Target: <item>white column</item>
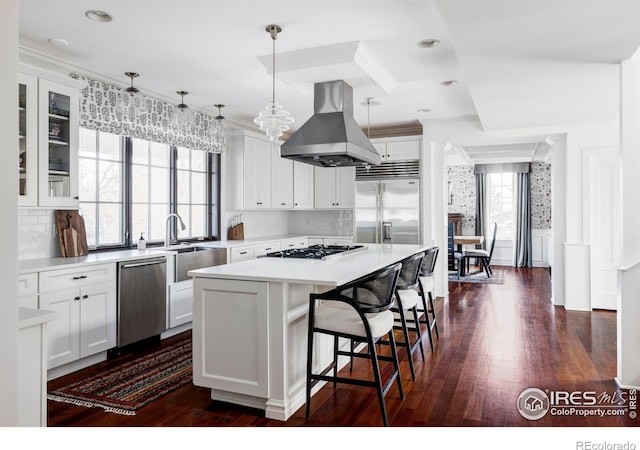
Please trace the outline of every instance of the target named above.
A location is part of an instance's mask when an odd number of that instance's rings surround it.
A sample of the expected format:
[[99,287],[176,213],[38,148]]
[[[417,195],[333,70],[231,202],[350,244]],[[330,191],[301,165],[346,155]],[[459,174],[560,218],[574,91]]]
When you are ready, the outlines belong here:
[[622,201],[623,217],[623,268],[618,275],[617,338],[617,382],[622,386],[640,388],[640,358],[637,353],[640,346],[640,328],[637,321],[640,316],[640,224],[640,208],[637,207],[640,193],[640,52],[636,52],[632,58],[621,63],[621,114],[621,150],[623,166],[623,197]]
[[565,139],[554,138],[554,143],[551,166],[552,174],[552,216],[553,259],[550,261],[552,269],[552,300],[554,305],[565,305],[565,288],[564,245],[566,238],[566,179],[565,175],[566,171],[566,144]]
[[447,224],[446,197],[446,162],[444,144],[432,141],[424,134],[422,150],[422,216],[422,238],[424,244],[438,246],[440,250],[436,266],[436,285],[435,292],[436,296],[448,298],[447,236],[446,228]]
[[3,248],[0,254],[0,284],[2,291],[0,298],[0,379],[0,426],[16,426],[18,422],[18,375],[17,348],[18,326],[17,290],[18,182],[18,172],[16,168],[18,141],[18,117],[17,113],[18,93],[18,1],[0,1],[0,96],[3,100],[0,104],[0,149],[0,167],[7,168],[0,179],[0,209],[4,216],[0,223],[0,234],[3,238]]

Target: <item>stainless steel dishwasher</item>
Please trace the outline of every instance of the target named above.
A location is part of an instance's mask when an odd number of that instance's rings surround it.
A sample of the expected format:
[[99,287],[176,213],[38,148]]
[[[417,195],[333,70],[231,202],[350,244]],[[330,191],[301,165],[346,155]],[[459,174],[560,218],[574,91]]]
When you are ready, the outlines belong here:
[[117,347],[122,347],[160,334],[166,330],[166,288],[167,284],[166,271],[167,262],[165,256],[161,257],[127,261],[118,263]]

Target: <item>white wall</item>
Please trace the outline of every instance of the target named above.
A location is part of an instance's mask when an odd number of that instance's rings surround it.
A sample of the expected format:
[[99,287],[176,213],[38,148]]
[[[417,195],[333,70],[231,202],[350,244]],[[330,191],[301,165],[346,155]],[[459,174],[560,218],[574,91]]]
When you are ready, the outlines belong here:
[[616,379],[621,386],[640,388],[640,359],[637,352],[640,347],[640,328],[637,321],[640,316],[640,304],[638,297],[640,290],[640,209],[637,202],[640,197],[640,131],[638,125],[640,118],[640,51],[636,53],[631,59],[621,64],[621,150],[623,166],[623,199],[622,203],[623,215],[623,266],[618,275],[617,354],[617,374]]
[[[18,246],[17,242],[18,228],[17,212],[18,208],[18,170],[5,170],[0,180],[0,208],[4,216],[0,222],[0,233],[3,237],[3,246],[0,255],[0,284],[2,291],[0,298],[0,380],[0,426],[16,426],[18,418],[18,401],[17,346],[18,324],[17,287],[17,258]],[[7,150],[0,152],[0,167],[16,168],[16,154],[18,147],[18,119],[16,107],[18,99],[18,2],[0,2],[0,79],[0,96],[3,100],[0,104],[0,148]]]

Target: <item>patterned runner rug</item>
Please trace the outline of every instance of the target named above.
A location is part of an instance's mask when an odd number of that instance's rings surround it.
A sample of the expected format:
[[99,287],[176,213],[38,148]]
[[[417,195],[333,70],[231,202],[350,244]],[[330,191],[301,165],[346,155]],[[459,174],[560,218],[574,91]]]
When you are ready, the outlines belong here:
[[503,284],[504,278],[504,270],[493,269],[493,274],[491,278],[487,278],[487,276],[485,272],[476,273],[458,278],[457,272],[450,272],[447,279],[451,282],[483,283],[488,284]]
[[135,415],[135,411],[156,399],[192,381],[192,352],[191,339],[141,357],[102,373],[55,390],[47,394],[50,400],[88,407],[101,407],[107,412],[129,415]]

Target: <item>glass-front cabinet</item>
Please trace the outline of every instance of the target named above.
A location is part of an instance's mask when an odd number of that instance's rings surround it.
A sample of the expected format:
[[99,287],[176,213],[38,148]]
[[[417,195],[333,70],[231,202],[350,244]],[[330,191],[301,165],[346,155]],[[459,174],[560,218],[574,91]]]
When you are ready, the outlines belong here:
[[56,207],[78,207],[78,166],[79,124],[78,120],[79,110],[79,90],[75,88],[40,78],[38,82],[39,145],[38,184],[38,205]]
[[38,96],[38,78],[29,75],[20,74],[19,79],[19,95],[18,99],[19,133],[18,159],[19,169],[19,206],[37,206],[38,200],[37,184],[38,151],[38,140],[37,125],[38,117],[37,112],[38,104],[37,100]]

